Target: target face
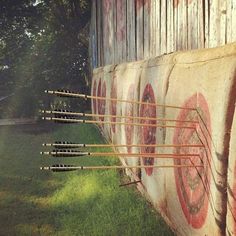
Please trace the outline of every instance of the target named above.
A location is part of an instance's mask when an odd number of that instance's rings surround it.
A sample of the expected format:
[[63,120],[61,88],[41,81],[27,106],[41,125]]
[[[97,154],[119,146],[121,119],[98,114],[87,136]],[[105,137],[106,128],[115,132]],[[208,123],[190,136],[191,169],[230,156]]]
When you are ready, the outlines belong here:
[[[152,120],[144,119],[147,118],[155,118],[156,116],[156,106],[146,104],[142,104],[140,108],[140,117],[144,117],[141,121],[141,123],[146,125],[150,124],[154,125],[156,124],[156,120]],[[156,127],[153,127],[143,126],[140,133],[141,135],[141,144],[155,144],[156,142]],[[155,98],[153,89],[151,85],[152,84],[147,84],[144,90],[142,97],[142,102],[147,103],[155,103]],[[153,165],[154,163],[154,158],[150,157],[146,157],[142,158],[143,165]],[[142,147],[141,149],[141,153],[154,153],[155,151],[155,147]],[[145,168],[146,174],[149,176],[151,176],[153,172],[153,168],[149,167],[150,168]]]
[[[125,131],[126,143],[127,145],[131,145],[133,143],[134,127],[132,124],[134,121],[134,119],[130,118],[126,118],[125,121],[128,125],[125,125]],[[126,103],[125,112],[125,116],[129,117],[133,117],[134,115],[134,103]],[[127,98],[126,100],[130,100],[131,101],[135,100],[135,88],[134,84],[131,84],[129,88]],[[132,147],[127,147],[127,152],[130,153],[131,153]]]
[[[97,105],[96,103],[96,99],[94,97],[92,100],[93,107],[93,111],[96,115],[97,112],[97,108],[96,105]],[[97,83],[95,79],[94,81],[93,88],[93,93],[92,91],[93,94],[91,95],[96,96]]]
[[173,144],[179,145],[184,144],[203,144],[205,147],[181,147],[175,148],[174,153],[177,154],[199,154],[200,157],[190,157],[190,159],[180,160],[175,159],[174,163],[177,165],[202,165],[205,167],[187,168],[175,168],[175,179],[178,197],[184,214],[187,220],[188,224],[192,225],[193,228],[201,228],[205,222],[208,210],[209,198],[210,174],[211,152],[211,126],[210,115],[207,102],[202,94],[195,94],[184,103],[183,107],[197,108],[198,112],[194,110],[190,110],[182,109],[179,114],[177,120],[190,120],[197,121],[200,123],[188,125],[197,128],[195,129],[191,129],[181,128],[182,126],[186,126],[186,123],[181,122],[177,122],[177,124],[180,128],[175,128],[173,140]]
[[[104,80],[102,85],[102,82],[100,78],[98,86],[98,91],[97,96],[100,97],[106,97],[106,84]],[[98,99],[97,104],[98,102],[98,113],[99,115],[103,115],[105,114],[105,110],[106,100]],[[99,117],[99,120],[104,121],[104,117]]]
[[[115,99],[117,99],[117,77],[115,76],[114,75],[111,86],[110,98]],[[112,116],[116,116],[117,112],[117,101],[115,100],[116,101],[111,101],[110,104],[110,112]],[[116,128],[115,124],[111,124],[111,128],[113,133],[115,133]],[[111,117],[111,122],[116,122],[116,117]]]

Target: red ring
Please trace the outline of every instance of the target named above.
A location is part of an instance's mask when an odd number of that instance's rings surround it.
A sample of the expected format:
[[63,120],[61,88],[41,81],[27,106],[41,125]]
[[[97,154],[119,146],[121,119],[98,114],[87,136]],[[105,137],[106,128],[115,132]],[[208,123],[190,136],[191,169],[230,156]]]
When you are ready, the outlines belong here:
[[[141,144],[156,144],[156,127],[152,127],[145,126],[141,127]],[[142,104],[140,108],[140,117],[155,118],[157,114],[156,113],[156,106],[151,106],[146,104]],[[147,84],[144,90],[142,97],[142,102],[155,103],[155,98],[153,89],[151,85],[152,84]],[[154,163],[154,158],[150,157],[141,158],[144,165],[153,165]],[[155,153],[155,147],[141,147],[141,153]],[[156,120],[152,120],[142,119],[140,123],[148,125],[149,124],[156,125]],[[145,168],[146,174],[149,176],[151,176],[153,172],[153,167],[148,167],[150,168]]]
[[[174,153],[177,154],[182,154],[195,153],[200,155],[200,158],[195,156],[190,159],[182,160],[174,160],[175,165],[188,164],[197,164],[195,165],[203,164],[205,167],[193,168],[175,168],[175,179],[178,197],[184,214],[187,220],[188,224],[192,225],[192,227],[197,229],[201,228],[204,224],[207,216],[209,201],[210,175],[211,151],[211,127],[210,114],[206,100],[202,94],[195,94],[184,102],[183,107],[196,107],[198,111],[182,109],[178,115],[177,120],[195,120],[200,121],[198,125],[193,123],[192,126],[196,127],[196,130],[183,128],[176,128],[174,132],[173,144],[177,145],[182,144],[204,144],[205,148],[197,147],[199,148],[194,147],[190,148],[187,147],[183,148],[175,148]],[[177,122],[177,126],[186,126],[186,123],[181,122]]]

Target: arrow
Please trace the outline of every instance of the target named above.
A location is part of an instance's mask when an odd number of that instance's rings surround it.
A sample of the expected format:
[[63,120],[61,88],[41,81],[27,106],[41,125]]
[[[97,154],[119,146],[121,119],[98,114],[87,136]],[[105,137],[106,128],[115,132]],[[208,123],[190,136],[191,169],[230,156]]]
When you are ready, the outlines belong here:
[[54,150],[51,152],[40,152],[41,155],[50,155],[54,157],[71,157],[90,156],[98,157],[103,156],[109,156],[113,157],[115,156],[117,157],[122,156],[134,158],[135,157],[145,157],[160,158],[164,158],[183,159],[190,159],[190,157],[200,157],[199,154],[170,154],[150,153],[123,153],[103,152],[83,152],[72,150],[62,150],[64,151],[58,150]]
[[202,165],[145,165],[127,166],[75,166],[71,165],[57,164],[58,165],[54,165],[45,167],[40,167],[41,170],[49,170],[55,172],[73,171],[80,170],[99,170],[116,169],[121,169],[140,168],[192,168],[205,167]]
[[42,117],[42,120],[55,121],[53,122],[62,123],[77,123],[94,124],[108,124],[125,125],[134,126],[151,127],[169,128],[192,129],[195,130],[197,129],[195,127],[185,126],[168,125],[154,124],[136,123],[118,122],[102,121],[86,120],[71,118],[66,118],[68,117],[62,118],[46,117]]
[[56,110],[52,111],[46,110],[41,110],[41,113],[45,114],[49,114],[60,115],[65,117],[66,116],[71,117],[69,116],[74,116],[93,117],[98,117],[121,118],[129,119],[146,120],[160,121],[171,122],[194,123],[198,124],[200,122],[193,120],[194,121],[188,120],[182,120],[168,119],[149,117],[130,116],[118,115],[110,115],[104,114],[104,115],[92,113],[86,113],[74,112],[66,110]]
[[160,107],[171,108],[188,110],[192,110],[196,111],[196,109],[194,108],[181,107],[177,106],[168,105],[152,103],[142,102],[134,100],[129,100],[110,98],[104,97],[94,96],[83,94],[77,93],[67,90],[56,90],[58,91],[45,90],[45,93],[56,95],[62,97],[70,97],[87,99],[94,99],[112,101],[121,102],[132,103],[136,104],[153,106]]
[[204,145],[202,144],[181,144],[177,145],[173,144],[129,144],[131,145],[123,144],[85,144],[75,143],[63,141],[57,141],[54,143],[43,143],[42,146],[49,147],[61,148],[75,148],[82,147],[86,148],[101,147],[160,147],[165,148],[174,147],[179,148],[184,147],[204,147]]

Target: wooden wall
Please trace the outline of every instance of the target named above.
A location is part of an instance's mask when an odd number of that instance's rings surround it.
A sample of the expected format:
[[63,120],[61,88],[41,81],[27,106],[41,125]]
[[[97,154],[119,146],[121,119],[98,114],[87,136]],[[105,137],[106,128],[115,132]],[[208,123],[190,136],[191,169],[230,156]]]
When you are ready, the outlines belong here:
[[215,47],[236,41],[236,0],[93,0],[90,36],[90,55],[92,69],[94,68],[110,64],[118,64],[122,62],[141,60],[160,55],[177,51],[194,49]]

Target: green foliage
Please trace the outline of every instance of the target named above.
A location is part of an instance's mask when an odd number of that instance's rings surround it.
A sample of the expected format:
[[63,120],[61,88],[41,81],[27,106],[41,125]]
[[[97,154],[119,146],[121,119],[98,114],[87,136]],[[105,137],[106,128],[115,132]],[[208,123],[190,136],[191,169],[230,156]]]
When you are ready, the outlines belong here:
[[[116,159],[112,157],[102,158],[88,158],[78,159],[72,158],[56,159],[40,157],[38,153],[42,150],[41,143],[47,141],[62,140],[66,137],[68,141],[91,143],[101,143],[104,141],[95,127],[90,125],[70,126],[60,126],[60,128],[55,128],[55,126],[25,126],[0,129],[0,164],[1,168],[0,177],[0,220],[1,224],[0,231],[0,235],[61,235],[65,236],[82,235],[90,236],[107,235],[145,235],[149,236],[154,235],[173,235],[161,218],[151,207],[146,201],[136,190],[134,186],[119,188],[121,173],[114,170],[98,171],[84,171],[61,173],[52,173],[40,171],[38,166],[56,163],[65,163],[79,165],[107,165],[118,164]],[[111,151],[106,149],[98,149],[95,151]]]
[[[90,17],[90,1],[80,0],[40,0],[35,1],[31,0],[2,0],[0,10],[0,97],[7,95],[13,92],[16,94],[24,94],[20,101],[17,96],[9,100],[8,104],[1,108],[0,115],[5,113],[9,116],[33,116],[37,110],[43,106],[53,104],[53,99],[43,94],[44,89],[55,89],[62,88],[71,89],[86,93],[89,91],[88,69],[88,25]],[[75,108],[80,108],[77,103]],[[28,107],[25,112],[24,106]],[[68,106],[72,106],[69,101]],[[88,104],[83,104],[83,106],[88,106]]]

